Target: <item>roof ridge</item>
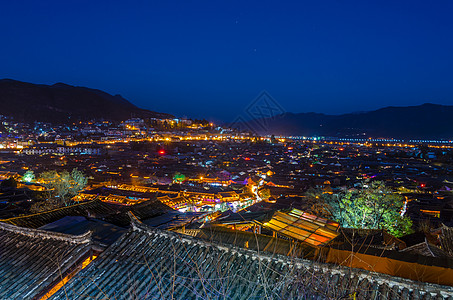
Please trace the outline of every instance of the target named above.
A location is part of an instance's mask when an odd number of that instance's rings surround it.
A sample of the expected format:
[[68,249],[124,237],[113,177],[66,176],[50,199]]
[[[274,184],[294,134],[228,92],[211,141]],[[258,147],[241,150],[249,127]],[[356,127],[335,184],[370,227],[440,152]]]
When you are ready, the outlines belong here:
[[415,289],[415,284],[419,287],[423,287],[424,291],[433,295],[439,293],[443,295],[451,295],[451,287],[449,286],[425,282],[419,282],[409,279],[391,275],[338,265],[305,259],[292,257],[289,261],[287,256],[276,254],[269,254],[239,247],[224,244],[216,242],[211,242],[198,239],[189,235],[183,235],[176,232],[163,230],[151,227],[142,222],[131,213],[129,212],[131,219],[131,230],[151,234],[163,235],[171,239],[176,238],[184,242],[197,244],[202,247],[214,247],[220,250],[238,254],[248,256],[254,259],[273,261],[283,263],[291,263],[297,268],[302,268],[319,270],[330,273],[343,275],[352,273],[361,278],[367,278],[379,283],[386,283],[390,286],[398,285],[411,290]]
[[45,230],[20,227],[11,224],[0,222],[0,230],[22,235],[34,238],[48,239],[52,239],[77,244],[81,244],[90,243],[91,239],[92,231],[87,231],[86,233],[79,235],[72,235],[63,233],[47,231]]

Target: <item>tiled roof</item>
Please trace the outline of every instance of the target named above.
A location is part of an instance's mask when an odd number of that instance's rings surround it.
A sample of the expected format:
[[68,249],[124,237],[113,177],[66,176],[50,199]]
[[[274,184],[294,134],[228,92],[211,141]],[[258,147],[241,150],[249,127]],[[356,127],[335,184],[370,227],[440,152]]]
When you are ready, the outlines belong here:
[[[172,208],[166,205],[155,199],[153,199],[130,207],[130,211],[140,220],[149,218],[160,215],[162,214],[173,210]],[[126,214],[126,216],[129,220],[130,221],[129,217]]]
[[76,236],[59,233],[53,233],[40,230],[23,228],[8,224],[0,223],[0,299],[31,299],[41,296],[65,275],[69,269],[89,255],[91,244],[90,233]]
[[405,252],[413,254],[418,254],[426,256],[439,257],[448,257],[448,255],[443,251],[439,248],[435,246],[430,244],[425,240],[424,242],[408,247],[402,250],[401,251],[401,252]]
[[89,231],[93,232],[91,236],[93,241],[101,246],[109,245],[116,241],[119,237],[128,230],[125,228],[116,226],[107,222],[100,220],[91,218],[87,218],[83,216],[67,216],[61,219],[38,228],[47,231],[58,232],[75,235],[81,234]]
[[234,213],[230,210],[225,212],[213,221],[214,224],[225,224],[229,225],[236,224],[246,224],[251,223],[254,221],[263,222],[271,217],[274,212],[270,211],[261,212],[263,211],[253,212],[249,212],[245,210],[237,211],[239,212]]
[[154,229],[135,221],[132,228],[88,266],[80,272],[67,283],[64,289],[60,289],[51,299],[218,299],[307,299],[338,299],[342,298],[367,299],[421,299],[429,294],[445,299],[453,295],[452,289],[448,287],[422,283],[384,275],[305,260],[276,254],[268,255],[254,251],[224,246],[171,232]]
[[234,191],[230,191],[226,192],[219,192],[218,195],[224,198],[231,197],[236,197],[239,195]]
[[285,213],[278,210],[268,222],[263,223],[263,227],[270,229],[278,233],[296,240],[304,242],[314,246],[320,246],[327,243],[339,235],[337,231],[340,225],[336,222],[321,218],[304,212],[297,209],[293,209],[289,212]]
[[443,250],[449,255],[453,257],[453,228],[448,226],[442,225],[441,232],[440,236],[439,234],[439,239]]
[[193,222],[200,219],[207,215],[207,213],[193,212],[187,212],[183,213],[176,210],[174,211],[170,211],[161,215],[154,217],[142,220],[141,221],[147,225],[158,228],[163,229],[169,229],[176,228],[188,225]]
[[163,204],[157,200],[150,200],[137,204],[129,206],[125,206],[102,202],[102,201],[96,199],[91,201],[81,203],[74,205],[35,214],[0,220],[2,222],[19,226],[31,228],[38,228],[67,216],[82,216],[95,218],[106,221],[119,226],[123,226],[127,227],[130,223],[130,219],[127,215],[128,210],[132,212],[140,219],[148,218],[159,215],[172,210],[171,208]]
[[406,248],[406,243],[402,240],[395,237],[389,234],[386,230],[380,229],[371,229],[349,228],[340,228],[339,231],[340,235],[329,245],[336,245],[347,244],[351,246],[357,250],[363,248],[371,248],[391,250],[392,249],[402,249]]
[[113,205],[105,203],[99,200],[92,200],[92,201],[81,203],[74,205],[56,209],[49,211],[23,216],[0,220],[0,222],[8,223],[13,225],[31,228],[38,228],[45,225],[56,221],[66,216],[88,216],[92,215],[99,216],[103,216],[117,212],[117,208]]
[[222,226],[212,226],[199,229],[183,229],[177,230],[177,232],[185,234],[218,244],[233,246],[254,250],[260,252],[267,252],[273,254],[277,254],[294,257],[300,257],[309,258],[314,257],[314,253],[313,248],[304,246],[304,245],[287,240],[278,238],[272,236],[237,230],[230,229]]

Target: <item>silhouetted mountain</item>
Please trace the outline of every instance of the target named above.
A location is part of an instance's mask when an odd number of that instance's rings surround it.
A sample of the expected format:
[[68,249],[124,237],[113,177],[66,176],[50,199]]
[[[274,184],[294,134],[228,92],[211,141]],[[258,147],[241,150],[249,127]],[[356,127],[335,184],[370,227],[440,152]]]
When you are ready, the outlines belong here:
[[150,117],[167,118],[167,117],[174,118],[171,114],[159,113],[139,108],[134,105],[119,95],[114,96],[99,90],[82,87],[77,87],[61,83],[57,83],[53,85],[47,85],[27,83],[9,79],[0,80],[0,115],[11,116],[18,120],[29,122],[37,121],[54,122],[68,122],[68,120],[79,120],[102,119],[119,121],[134,117],[140,117],[145,118]]
[[[414,139],[418,138],[423,139],[453,139],[453,106],[447,106],[427,103],[419,106],[401,107],[387,107],[375,111],[345,114],[341,115],[330,115],[315,113],[287,113],[275,116],[272,118],[252,120],[245,125],[249,128],[263,134],[310,136],[351,137],[390,137],[397,138]],[[244,124],[240,127],[244,128]]]

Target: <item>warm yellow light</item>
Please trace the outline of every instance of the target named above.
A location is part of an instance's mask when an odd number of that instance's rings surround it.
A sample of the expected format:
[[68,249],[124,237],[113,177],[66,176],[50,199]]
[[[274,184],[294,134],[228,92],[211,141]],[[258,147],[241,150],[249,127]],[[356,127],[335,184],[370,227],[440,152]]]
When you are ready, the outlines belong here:
[[[65,277],[59,282],[48,292],[42,297],[41,296],[40,300],[46,300],[48,299],[62,287],[76,274],[78,270],[76,270]],[[97,256],[95,255],[91,256],[93,257],[89,257],[84,261],[82,263],[82,269],[89,265],[90,262],[94,260]]]

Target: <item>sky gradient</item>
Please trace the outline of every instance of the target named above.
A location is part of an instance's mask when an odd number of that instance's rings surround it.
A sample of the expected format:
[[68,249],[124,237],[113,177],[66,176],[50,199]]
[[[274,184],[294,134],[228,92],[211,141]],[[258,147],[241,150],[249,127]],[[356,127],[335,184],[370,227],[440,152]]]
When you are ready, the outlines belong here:
[[0,5],[0,25],[2,29],[0,53],[0,77],[36,83],[52,84],[58,82],[100,89],[113,94],[119,94],[140,107],[187,117],[229,121],[240,115],[261,91],[266,90],[287,112],[319,112],[333,114],[377,109],[381,107],[415,105],[427,102],[453,105],[453,1],[304,1],[300,3],[275,1],[104,1],[3,1]]

